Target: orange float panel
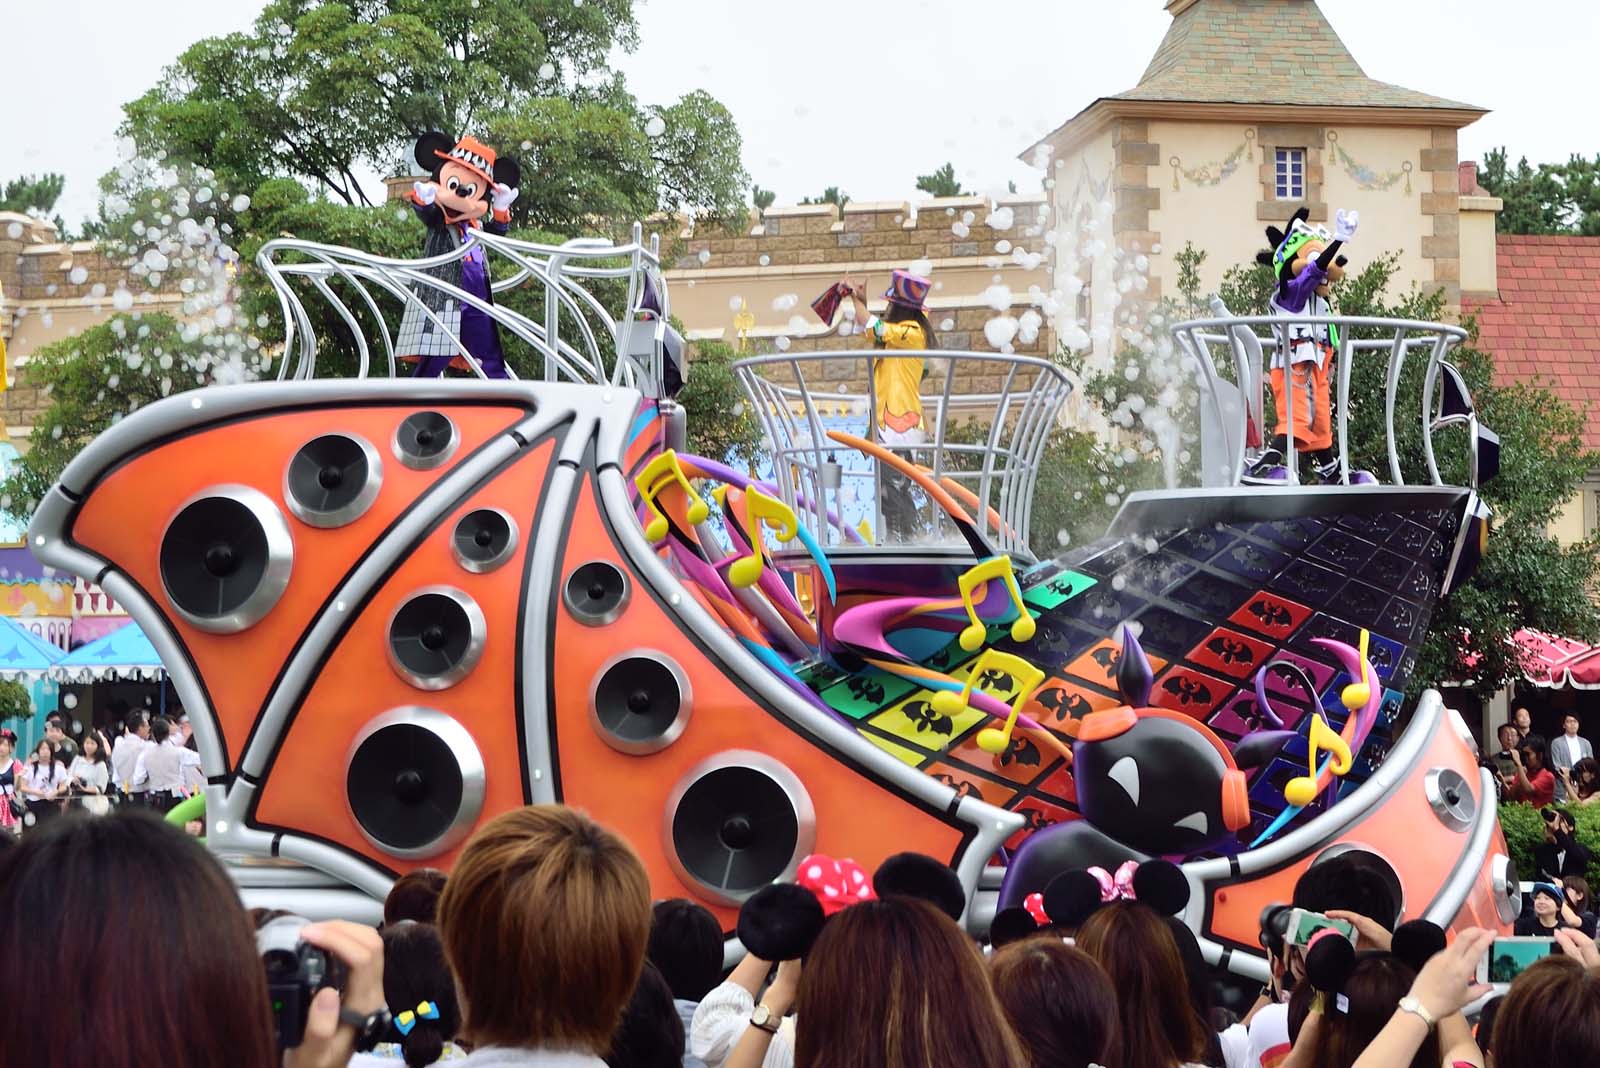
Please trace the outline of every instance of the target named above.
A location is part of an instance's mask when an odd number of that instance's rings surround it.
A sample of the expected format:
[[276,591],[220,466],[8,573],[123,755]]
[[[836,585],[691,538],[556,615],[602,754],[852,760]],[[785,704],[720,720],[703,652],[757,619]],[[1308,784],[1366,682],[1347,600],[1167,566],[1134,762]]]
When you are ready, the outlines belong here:
[[[328,658],[291,725],[263,780],[254,814],[254,823],[317,836],[353,851],[392,871],[450,866],[460,846],[435,856],[413,860],[394,858],[372,845],[361,833],[345,799],[345,761],[357,734],[369,720],[394,708],[413,704],[436,709],[458,720],[471,734],[485,765],[485,797],[477,825],[526,802],[515,689],[520,663],[519,613],[526,554],[556,441],[548,440],[533,447],[449,515],[403,563],[360,612]],[[387,663],[387,626],[392,613],[419,588],[443,583],[457,588],[475,600],[485,617],[487,640],[478,664],[464,679],[441,691],[423,691],[408,684]],[[518,546],[509,559],[489,573],[473,574],[459,566],[452,555],[451,538],[457,520],[478,508],[499,508],[514,518],[519,528]]]
[[[697,763],[728,750],[755,750],[782,762],[803,782],[816,812],[815,852],[854,859],[871,871],[890,854],[908,849],[953,861],[964,836],[962,828],[922,809],[869,778],[785,726],[729,680],[651,597],[613,542],[598,511],[592,481],[584,481],[567,539],[558,583],[585,562],[604,559],[627,573],[634,589],[620,617],[599,629],[578,623],[564,608],[557,607],[552,663],[560,666],[555,683],[554,717],[562,799],[622,834],[645,861],[655,898],[701,896],[675,874],[668,859],[662,824],[672,789]],[[632,649],[651,649],[672,658],[689,678],[693,707],[684,732],[667,748],[647,756],[629,756],[608,746],[590,723],[590,688],[607,659]],[[729,931],[737,910],[705,901]]]
[[[1470,839],[1470,831],[1454,832],[1440,821],[1427,801],[1424,780],[1433,767],[1448,767],[1477,782],[1477,762],[1446,724],[1442,721],[1407,777],[1358,822],[1333,839],[1316,844],[1290,866],[1268,874],[1221,886],[1212,891],[1211,935],[1249,948],[1258,945],[1260,915],[1269,904],[1291,902],[1298,877],[1328,848],[1341,844],[1361,847],[1380,856],[1392,866],[1406,890],[1407,915],[1401,919],[1418,916],[1448,878]],[[1486,872],[1468,901],[1469,905],[1489,886]],[[1486,925],[1496,928],[1501,926],[1494,914],[1491,893]],[[1497,830],[1495,840],[1503,851],[1504,843]]]
[[[111,471],[87,498],[71,524],[70,539],[126,574],[147,593],[193,659],[213,707],[230,768],[235,767],[256,718],[284,661],[330,592],[394,519],[463,457],[528,413],[517,407],[387,405],[339,410],[290,412],[240,420],[197,432],[137,455]],[[161,534],[185,500],[209,487],[226,483],[243,484],[262,492],[282,510],[294,541],[294,564],[286,590],[268,615],[244,633],[214,635],[189,625],[170,610],[159,574]],[[329,529],[314,528],[293,517],[283,502],[283,478],[289,462],[300,447],[319,435],[336,432],[358,434],[372,444],[383,462],[383,485],[365,514],[345,526]],[[423,409],[442,411],[454,421],[462,441],[448,464],[429,471],[413,471],[395,460],[389,445],[397,427],[408,414]]]

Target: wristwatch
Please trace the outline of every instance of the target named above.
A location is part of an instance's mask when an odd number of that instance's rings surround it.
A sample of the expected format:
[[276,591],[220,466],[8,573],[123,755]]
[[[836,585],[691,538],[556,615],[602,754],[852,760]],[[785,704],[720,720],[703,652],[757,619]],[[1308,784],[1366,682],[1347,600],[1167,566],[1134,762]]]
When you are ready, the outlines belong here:
[[1416,998],[1408,995],[1399,999],[1397,1007],[1400,1011],[1412,1014],[1418,1017],[1431,1029],[1438,1024],[1436,1020]]
[[782,1018],[776,1016],[763,1004],[757,1004],[752,1013],[750,1020],[751,1025],[772,1035],[776,1035]]
[[387,1007],[381,1006],[371,1014],[362,1014],[341,1006],[338,1019],[340,1024],[351,1026],[356,1032],[355,1049],[359,1052],[369,1052],[387,1037],[391,1027],[392,1017]]

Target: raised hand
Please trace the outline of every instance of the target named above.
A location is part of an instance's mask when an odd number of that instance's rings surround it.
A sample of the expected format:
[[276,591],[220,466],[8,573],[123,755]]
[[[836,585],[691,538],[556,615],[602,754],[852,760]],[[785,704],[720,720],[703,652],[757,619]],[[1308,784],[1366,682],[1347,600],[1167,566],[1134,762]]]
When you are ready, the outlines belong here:
[[502,184],[495,184],[492,196],[492,205],[495,211],[504,212],[508,210],[513,202],[518,198],[519,188]]
[[1359,223],[1359,211],[1352,209],[1339,209],[1335,216],[1335,237],[1342,242],[1347,242],[1355,236]]
[[413,186],[414,197],[417,202],[424,205],[432,205],[436,199],[437,188],[432,182],[416,182]]

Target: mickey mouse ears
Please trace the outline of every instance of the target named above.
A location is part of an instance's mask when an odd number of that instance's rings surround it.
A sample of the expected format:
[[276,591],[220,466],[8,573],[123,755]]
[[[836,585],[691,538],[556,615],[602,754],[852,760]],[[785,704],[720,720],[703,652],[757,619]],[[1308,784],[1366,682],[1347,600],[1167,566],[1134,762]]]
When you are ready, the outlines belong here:
[[1191,890],[1188,880],[1179,867],[1165,860],[1152,860],[1141,863],[1126,862],[1113,875],[1098,867],[1064,873],[1053,878],[1044,891],[1043,906],[1052,923],[1063,927],[1076,928],[1103,905],[1118,900],[1138,901],[1163,915],[1173,915],[1182,911],[1189,902]]
[[737,937],[750,953],[764,961],[784,961],[800,959],[806,955],[820,933],[826,918],[821,904],[812,892],[795,884],[772,884],[761,889],[744,902],[740,910],[736,928]]
[[872,886],[878,897],[897,896],[913,897],[931,903],[953,919],[959,921],[967,905],[967,895],[959,876],[946,864],[930,856],[913,852],[902,852],[886,859],[872,876]]

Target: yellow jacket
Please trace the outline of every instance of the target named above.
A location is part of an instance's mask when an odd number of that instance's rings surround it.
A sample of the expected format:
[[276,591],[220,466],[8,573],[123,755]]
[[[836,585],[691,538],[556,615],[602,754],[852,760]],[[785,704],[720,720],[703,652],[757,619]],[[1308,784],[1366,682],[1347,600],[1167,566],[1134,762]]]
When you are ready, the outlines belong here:
[[[877,423],[882,428],[903,434],[922,427],[922,404],[919,390],[924,368],[924,359],[919,356],[880,358],[875,365],[874,382],[877,404]],[[870,328],[875,337],[889,350],[921,352],[927,350],[927,340],[920,325],[913,321],[890,323],[875,319]]]

